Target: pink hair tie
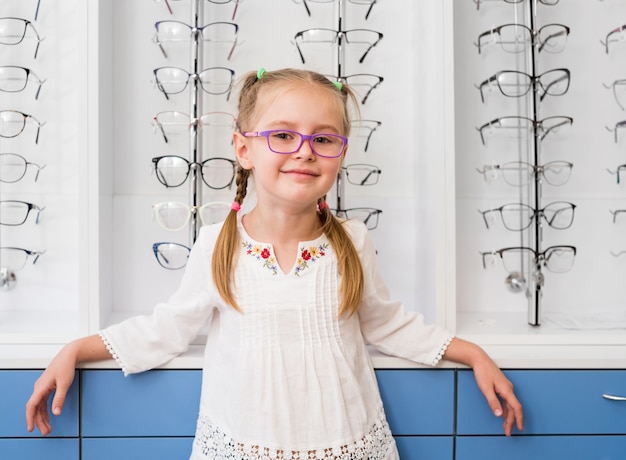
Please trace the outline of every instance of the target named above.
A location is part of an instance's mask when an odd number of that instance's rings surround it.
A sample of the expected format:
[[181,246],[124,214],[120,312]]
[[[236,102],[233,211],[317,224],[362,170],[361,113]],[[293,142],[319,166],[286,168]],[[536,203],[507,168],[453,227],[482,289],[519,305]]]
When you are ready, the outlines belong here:
[[318,210],[321,211],[325,209],[329,209],[329,206],[327,202],[325,201],[320,201],[318,204]]
[[238,202],[234,201],[231,205],[230,209],[236,212],[239,212],[241,208],[241,206]]

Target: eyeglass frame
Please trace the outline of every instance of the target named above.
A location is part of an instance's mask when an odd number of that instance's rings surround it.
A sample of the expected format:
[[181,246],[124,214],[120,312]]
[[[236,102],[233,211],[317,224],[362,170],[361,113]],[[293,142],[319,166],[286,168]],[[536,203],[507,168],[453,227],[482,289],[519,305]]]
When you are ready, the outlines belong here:
[[[550,132],[559,128],[567,124],[572,125],[573,123],[573,118],[568,116],[550,116],[540,120],[535,120],[527,117],[519,116],[506,116],[502,117],[499,117],[488,122],[479,127],[476,128],[480,135],[483,146],[487,144],[483,134],[483,130],[492,126],[497,123],[499,123],[503,120],[508,119],[527,120],[533,127],[535,136],[539,137],[540,141],[543,141]],[[559,118],[563,119],[563,123],[558,124],[544,131],[540,137],[537,128],[541,128],[543,131],[543,123],[548,120],[554,119]],[[523,129],[522,127],[517,129]]]
[[[204,183],[210,188],[214,190],[222,190],[227,188],[231,188],[235,178],[236,170],[236,164],[234,160],[223,157],[214,157],[198,162],[192,162],[183,157],[176,155],[165,155],[152,158],[152,162],[158,179],[161,184],[168,188],[175,188],[183,185],[187,181],[191,169],[199,167],[200,175]],[[169,185],[161,179],[159,169],[157,165],[159,161],[164,158],[174,158],[182,160],[188,165],[187,173],[186,173],[185,178],[180,184],[174,185]],[[233,167],[232,175],[227,185],[220,187],[216,187],[209,184],[205,179],[203,171],[204,165],[213,160],[220,160],[229,162]]]
[[[37,43],[33,59],[37,59],[38,51],[40,44],[45,38],[41,38],[34,25],[31,21],[26,19],[15,17],[1,17],[0,21],[5,19],[14,20],[20,21],[24,23],[24,30],[21,37],[17,42],[11,43],[4,43],[0,41],[0,44],[9,45],[7,46],[19,45],[23,41],[26,36],[26,31],[29,25],[34,33],[36,37]],[[38,13],[39,6],[38,4],[37,9]]]
[[350,84],[349,79],[354,79],[354,77],[371,77],[377,80],[377,82],[370,86],[367,92],[361,101],[361,104],[364,105],[372,92],[375,89],[384,81],[384,77],[379,75],[363,73],[354,74],[342,76],[328,75],[324,75],[333,82],[338,81],[349,86],[353,89],[360,84]]
[[47,123],[45,122],[41,123],[33,116],[20,111],[8,109],[6,110],[0,110],[0,115],[4,112],[9,112],[16,113],[21,115],[23,119],[22,127],[18,133],[12,136],[6,136],[0,135],[0,137],[9,138],[13,138],[18,136],[24,131],[26,124],[26,120],[29,119],[33,120],[37,126],[37,131],[35,141],[36,144],[38,144],[38,141],[41,127]]
[[11,226],[20,226],[24,224],[28,218],[31,211],[36,211],[37,213],[35,221],[35,224],[39,224],[39,220],[41,212],[45,211],[45,206],[41,207],[32,203],[19,200],[0,200],[0,210],[3,203],[17,203],[21,204],[26,205],[27,209],[24,218],[21,222],[12,224],[2,222],[2,213],[0,213],[0,225]]
[[[528,31],[531,38],[530,45],[533,46],[540,44],[538,48],[538,52],[542,51],[544,46],[547,42],[547,39],[542,42],[535,43],[535,40],[539,35],[543,29],[552,26],[562,27],[564,29],[560,34],[564,32],[566,37],[570,34],[570,27],[556,23],[547,24],[535,30],[523,24],[515,23],[508,23],[493,28],[478,35],[477,40],[474,44],[478,49],[478,53],[481,54],[481,37],[489,36],[495,33],[499,35],[502,28],[511,26],[520,27]],[[552,34],[548,39],[553,38]]]
[[40,79],[31,69],[20,66],[8,65],[1,65],[0,69],[7,68],[19,69],[24,70],[26,75],[24,79],[24,85],[21,89],[13,91],[5,90],[0,87],[0,91],[4,92],[13,93],[20,92],[26,89],[29,80],[30,80],[29,76],[33,76],[38,83],[38,88],[35,95],[35,100],[38,100],[42,85],[48,80],[46,79]]
[[[538,0],[540,4],[541,3],[547,6],[553,6],[559,3],[559,0]],[[505,2],[503,3],[517,4],[521,3],[525,0],[502,0]],[[477,7],[477,10],[479,10],[481,1],[484,2],[488,0],[472,0],[476,3]]]
[[624,33],[624,38],[626,38],[626,24],[624,24],[610,31],[606,36],[605,40],[600,40],[600,42],[605,48],[606,55],[607,54],[609,54],[609,43],[622,41],[623,39],[615,40],[611,42],[609,39],[613,34]]
[[163,137],[165,142],[169,143],[168,139],[162,124],[158,119],[159,115],[166,114],[177,114],[185,116],[189,120],[188,127],[190,127],[194,125],[199,126],[203,126],[201,119],[207,115],[226,115],[232,118],[232,123],[229,127],[234,130],[236,124],[236,120],[235,116],[231,113],[218,111],[212,112],[207,112],[201,115],[197,118],[193,118],[188,114],[183,112],[177,111],[163,111],[158,113],[153,117],[153,121],[155,125],[155,128],[159,128]]
[[203,30],[209,27],[217,25],[229,25],[234,27],[234,40],[231,48],[227,56],[227,60],[230,60],[238,41],[239,25],[231,22],[219,21],[206,24],[200,27],[196,27],[179,20],[162,20],[155,23],[156,32],[153,41],[158,46],[165,58],[169,58],[162,44],[162,42],[158,40],[159,26],[163,23],[173,23],[180,24],[187,27],[190,31],[191,36],[202,34]]
[[[191,73],[184,69],[178,67],[168,66],[163,66],[152,70],[155,77],[155,83],[158,89],[163,93],[167,100],[169,100],[169,95],[182,93],[187,87],[191,79],[197,79],[200,83],[201,89],[209,94],[216,95],[226,94],[226,100],[229,101],[234,81],[235,71],[231,68],[219,66],[215,66],[202,69],[199,73]],[[208,70],[215,70],[220,69],[227,70],[230,74],[230,82],[227,90],[218,93],[207,91],[202,83],[202,81],[199,77],[200,75]],[[163,69],[172,69],[184,72],[188,76],[185,85],[181,91],[168,93],[164,90],[163,86],[158,77],[157,72]]]
[[[348,208],[338,209],[334,208],[330,210],[339,218],[352,219],[357,219],[353,217],[349,217],[349,213],[359,211],[365,211],[369,213],[366,219],[362,221],[366,226],[369,230],[373,230],[377,228],[380,214],[383,212],[381,209],[366,207],[356,207],[352,208]],[[375,216],[375,220],[372,226],[369,225],[369,221],[372,216]]]
[[[339,158],[345,153],[348,142],[348,138],[344,136],[334,133],[314,133],[309,135],[301,133],[297,131],[286,129],[272,129],[272,130],[241,132],[242,136],[250,138],[264,137],[266,139],[269,150],[277,154],[283,154],[287,155],[296,153],[300,150],[304,142],[308,140],[312,152],[317,156],[323,158]],[[275,133],[288,133],[297,134],[300,138],[300,142],[298,146],[295,150],[288,152],[280,152],[273,149],[270,144],[270,135]],[[332,156],[323,155],[315,150],[313,139],[321,136],[330,136],[338,138],[343,142],[339,154]]]
[[[370,140],[373,134],[382,124],[382,122],[378,120],[364,119],[355,120],[351,121],[351,128],[356,130],[363,129],[368,129],[370,133],[366,136],[366,140],[364,148],[364,152],[368,151]],[[373,123],[375,126],[372,127],[362,123]]]
[[[41,251],[36,251],[28,250],[24,248],[4,246],[0,247],[0,252],[3,250],[22,251],[25,255],[24,264],[19,267],[5,267],[0,265],[3,268],[7,268],[15,271],[20,270],[25,267],[29,256],[35,257],[32,263],[34,265],[38,260],[40,256],[45,254],[46,252],[45,250]],[[4,258],[0,258],[1,261]]]
[[[235,7],[232,15],[231,20],[234,20],[238,9],[239,4],[241,0],[224,0],[220,1],[214,0],[206,0],[210,3],[217,4],[226,4],[231,2],[235,3]],[[174,14],[168,0],[164,0],[164,2],[170,14],[172,15]],[[159,2],[162,0],[155,0],[155,2]],[[176,1],[174,0],[169,0],[172,1]]]
[[610,127],[605,125],[605,127],[609,132],[613,132],[614,134],[614,139],[615,143],[618,143],[618,129],[621,128],[626,128],[626,120],[623,120],[616,123],[614,128],[610,128]]
[[24,170],[22,174],[17,180],[11,181],[2,180],[0,174],[0,182],[7,183],[15,183],[20,181],[25,175],[27,171],[28,166],[31,165],[37,168],[37,173],[36,173],[34,181],[37,182],[40,171],[46,167],[46,165],[41,166],[37,164],[28,161],[22,156],[18,154],[12,153],[6,152],[8,153],[0,153],[0,157],[7,155],[11,155],[19,158],[23,161],[24,165]]
[[519,246],[515,247],[507,247],[496,250],[480,252],[483,262],[483,268],[487,269],[486,258],[488,256],[494,256],[498,255],[502,261],[503,259],[502,253],[514,250],[531,252],[534,256],[534,263],[537,268],[543,263],[543,266],[549,271],[553,273],[565,273],[571,270],[571,267],[564,271],[553,271],[548,267],[545,255],[549,252],[552,252],[559,249],[571,251],[574,258],[577,253],[577,248],[572,245],[555,245],[549,247],[542,251],[538,251],[530,247]]
[[[535,165],[530,163],[519,161],[513,161],[501,164],[493,165],[485,165],[484,168],[488,166],[491,171],[498,170],[503,171],[502,166],[511,165],[516,165],[523,166],[532,169],[534,175],[541,174],[546,182],[547,183],[553,186],[561,186],[566,184],[569,179],[562,184],[554,184],[546,179],[545,170],[546,167],[558,163],[569,169],[570,173],[573,167],[573,163],[559,160],[555,160],[541,165]],[[487,170],[481,170],[476,168],[479,173],[482,173],[487,182]],[[512,184],[504,179],[506,183],[512,186],[521,186],[527,184],[522,184],[518,185]],[[505,177],[503,172],[502,174],[503,178]]]
[[[311,28],[297,32],[294,37],[293,42],[297,49],[303,65],[307,63],[306,62],[298,41],[298,37],[302,37],[305,32],[318,31],[335,32],[335,37],[331,43],[338,41],[341,46],[341,39],[345,37],[346,43],[351,44],[346,35],[351,32],[370,32],[377,35],[378,37],[373,43],[369,43],[369,47],[357,62],[362,63],[371,50],[383,39],[383,33],[369,29],[364,29],[360,28],[356,29],[349,29],[341,30],[326,28]],[[315,43],[324,43],[322,42],[312,42]],[[302,39],[303,43],[304,39]]]
[[[152,244],[152,249],[155,257],[160,266],[166,269],[171,270],[178,270],[184,268],[189,258],[189,255],[192,249],[182,244],[174,242],[157,242]],[[159,256],[164,258],[167,264],[168,262],[167,260],[159,250],[160,246],[165,244],[169,245],[173,245],[187,250],[187,260],[184,265],[175,268],[169,267],[163,264],[160,259]]]
[[[365,15],[365,20],[368,19],[373,7],[377,2],[377,0],[349,0],[349,2],[354,4],[361,5],[370,5]],[[306,10],[308,16],[311,17],[311,12],[309,8],[306,0],[301,0]],[[336,0],[328,0],[324,1],[316,0],[308,0],[312,3],[332,3]]]
[[603,86],[607,89],[612,89],[613,95],[615,100],[618,105],[622,110],[626,110],[626,107],[620,103],[620,101],[618,97],[617,96],[617,91],[616,87],[618,86],[622,86],[622,85],[626,87],[626,78],[624,79],[618,79],[614,80],[614,82],[608,85],[604,83],[603,82]]
[[[211,223],[205,221],[201,211],[206,208],[219,204],[225,206],[225,209],[230,210],[231,203],[219,201],[214,201],[208,202],[202,205],[189,205],[183,202],[168,201],[164,202],[156,203],[152,205],[154,215],[157,221],[162,228],[169,231],[178,231],[183,229],[189,222],[194,214],[198,216],[203,225],[207,225]],[[172,228],[165,226],[159,217],[157,210],[162,206],[173,204],[178,205],[181,207],[187,209],[188,213],[187,217],[182,225],[176,228]]]
[[616,210],[609,210],[613,217],[613,223],[616,223],[617,215],[620,214],[626,214],[626,209],[618,209]]
[[[507,97],[522,97],[528,94],[531,88],[536,91],[538,81],[539,87],[544,90],[543,94],[539,97],[541,102],[548,94],[556,96],[563,95],[568,91],[571,80],[571,73],[569,69],[565,68],[555,68],[542,73],[536,76],[515,70],[509,70],[499,71],[487,79],[475,86],[480,92],[482,102],[485,102],[483,87],[491,84],[495,81],[500,92]],[[529,82],[527,90],[520,94],[516,95],[510,95],[505,93],[500,84],[499,79],[500,75],[507,73],[522,75],[528,78]],[[564,72],[563,76],[553,81],[546,87],[541,83],[540,79],[544,76],[553,72]],[[567,79],[567,87],[562,93],[558,94],[549,93],[548,90],[552,85],[559,83],[562,79]]]
[[[548,225],[550,227],[554,229],[563,230],[570,228],[573,223],[575,209],[577,206],[571,202],[561,201],[556,201],[548,204],[541,209],[534,208],[524,203],[508,203],[497,208],[487,210],[483,211],[479,210],[478,211],[482,216],[487,229],[491,229],[490,228],[486,215],[489,213],[499,212],[500,218],[505,228],[511,231],[523,231],[530,227],[535,219],[543,217]],[[533,212],[527,224],[520,228],[511,228],[507,223],[503,216],[503,209],[508,206],[514,206],[525,207]],[[559,204],[567,205],[567,209],[572,211],[572,218],[569,224],[564,227],[556,227],[552,225],[552,220],[545,215],[545,210],[550,207]],[[553,218],[556,217],[557,212],[561,210],[557,210]]]
[[[341,172],[345,172],[346,177],[348,182],[354,185],[361,186],[368,186],[377,185],[379,176],[382,172],[381,169],[377,166],[369,164],[356,163],[351,165],[342,166],[340,169]],[[368,174],[365,177],[360,183],[351,181],[350,178],[350,169],[353,169],[357,167],[363,167],[368,170]],[[374,175],[375,180],[371,183],[364,183],[373,175]]]

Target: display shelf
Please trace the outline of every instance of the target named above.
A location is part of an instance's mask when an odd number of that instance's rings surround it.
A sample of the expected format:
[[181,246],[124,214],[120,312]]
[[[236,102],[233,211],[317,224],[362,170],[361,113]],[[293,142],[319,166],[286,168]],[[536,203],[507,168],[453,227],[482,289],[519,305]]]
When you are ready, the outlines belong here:
[[486,229],[478,210],[493,209],[506,203],[523,201],[526,195],[499,180],[488,184],[475,168],[513,161],[527,161],[533,134],[514,138],[507,133],[494,133],[483,146],[476,128],[501,116],[532,116],[528,98],[505,97],[496,89],[486,93],[483,103],[475,86],[502,69],[532,72],[524,55],[508,53],[496,41],[489,41],[480,54],[474,44],[480,34],[504,24],[528,24],[529,1],[514,5],[503,2],[485,2],[478,11],[474,2],[454,2],[455,106],[456,152],[455,156],[456,300],[449,308],[455,316],[455,329],[459,335],[483,344],[556,346],[577,344],[625,346],[626,338],[621,318],[624,314],[624,301],[619,289],[626,265],[610,253],[624,246],[623,229],[612,220],[609,210],[623,207],[626,200],[622,188],[606,170],[612,164],[617,165],[624,148],[603,126],[620,117],[621,110],[602,84],[626,74],[623,58],[625,50],[617,42],[608,55],[599,42],[614,25],[614,17],[626,14],[625,6],[616,2],[560,2],[553,6],[536,3],[535,28],[549,24],[564,24],[571,29],[565,48],[560,53],[538,52],[536,75],[555,68],[568,68],[572,74],[568,92],[561,96],[547,96],[538,107],[539,119],[550,116],[571,116],[573,125],[550,134],[540,142],[542,165],[555,160],[573,163],[570,180],[562,187],[542,183],[542,204],[563,200],[576,204],[573,226],[564,230],[555,230],[544,224],[542,228],[543,248],[564,244],[576,246],[577,251],[573,268],[566,273],[552,273],[544,269],[545,279],[538,327],[529,325],[529,304],[525,290],[513,292],[507,284],[507,273],[500,262],[484,269],[479,252],[529,244],[524,235],[506,230],[498,220],[492,228]]

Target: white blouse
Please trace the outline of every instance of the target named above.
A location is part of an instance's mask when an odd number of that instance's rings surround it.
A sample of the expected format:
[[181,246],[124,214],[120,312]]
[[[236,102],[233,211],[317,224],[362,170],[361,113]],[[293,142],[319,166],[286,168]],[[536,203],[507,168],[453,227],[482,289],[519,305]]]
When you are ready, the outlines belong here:
[[168,302],[157,305],[151,315],[134,317],[101,331],[100,335],[125,374],[141,372],[161,365],[187,349],[189,344],[205,324],[210,324],[204,358],[201,401],[191,460],[224,459],[234,460],[315,459],[350,460],[398,459],[398,455],[384,414],[373,367],[365,344],[370,344],[385,353],[430,365],[437,365],[453,336],[439,326],[425,325],[421,314],[406,311],[400,302],[392,301],[377,268],[376,253],[367,230],[361,222],[349,221],[345,223],[361,259],[365,281],[363,300],[356,314],[348,318],[338,316],[340,274],[336,258],[326,236],[300,243],[296,263],[289,273],[282,272],[275,259],[271,245],[252,240],[239,221],[241,245],[234,278],[236,298],[242,314],[225,304],[218,294],[212,281],[211,264],[213,249],[221,224],[203,227],[191,252],[181,285]]

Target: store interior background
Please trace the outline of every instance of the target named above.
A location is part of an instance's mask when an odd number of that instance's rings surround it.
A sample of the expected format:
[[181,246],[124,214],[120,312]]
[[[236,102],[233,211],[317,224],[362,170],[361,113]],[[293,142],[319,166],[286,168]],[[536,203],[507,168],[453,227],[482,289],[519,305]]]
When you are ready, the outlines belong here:
[[[611,30],[626,23],[626,6],[619,0],[563,0],[552,7],[537,2],[537,26],[559,22],[572,28],[563,53],[539,55],[539,71],[563,67],[571,70],[571,86],[565,95],[543,99],[540,116],[571,115],[574,124],[542,142],[542,161],[565,160],[574,164],[570,181],[561,188],[544,187],[544,201],[567,200],[577,204],[573,226],[566,230],[544,229],[544,246],[567,243],[578,247],[573,270],[563,274],[547,273],[542,304],[543,325],[533,328],[526,323],[528,303],[523,294],[509,292],[501,264],[483,269],[480,252],[519,244],[519,235],[497,226],[487,231],[478,211],[518,200],[518,193],[500,180],[488,185],[475,168],[515,159],[521,150],[519,139],[500,137],[483,146],[475,128],[496,117],[524,113],[528,100],[507,98],[493,90],[482,104],[476,85],[498,71],[513,68],[524,71],[527,62],[492,45],[479,54],[473,42],[479,34],[501,24],[526,20],[527,0],[516,6],[494,0],[483,1],[478,11],[473,0],[453,0],[449,17],[427,19],[432,7],[408,0],[376,2],[367,20],[364,7],[344,0],[343,29],[368,28],[385,35],[362,63],[358,63],[360,45],[347,46],[342,57],[344,74],[371,73],[385,78],[360,108],[362,117],[382,121],[364,153],[364,138],[352,135],[346,163],[371,163],[382,170],[378,184],[367,188],[346,184],[344,202],[347,207],[367,206],[382,209],[378,228],[372,231],[382,273],[393,297],[402,299],[409,309],[468,335],[518,333],[523,337],[552,333],[621,331],[626,325],[621,281],[626,273],[626,255],[617,258],[610,253],[626,250],[625,219],[612,220],[610,210],[626,208],[624,186],[606,171],[624,163],[625,131],[615,139],[607,129],[626,117],[604,84],[626,76],[625,43],[615,43],[607,54],[600,42]],[[170,1],[174,14],[170,15],[163,1],[143,0],[105,2],[70,0],[42,0],[38,20],[32,22],[43,39],[35,60],[33,39],[3,49],[0,65],[18,65],[31,68],[45,81],[37,101],[32,81],[24,92],[2,95],[2,108],[30,113],[43,123],[38,144],[34,143],[35,127],[29,123],[19,137],[0,140],[0,153],[17,152],[34,163],[47,165],[34,183],[31,170],[19,184],[0,183],[0,199],[21,199],[46,207],[37,226],[31,219],[18,228],[0,228],[0,245],[47,251],[36,263],[19,270],[14,288],[0,291],[0,337],[3,343],[61,343],[134,314],[145,313],[174,293],[183,271],[164,270],[155,260],[151,245],[162,240],[190,244],[189,231],[167,232],[151,216],[154,202],[189,200],[189,188],[165,189],[156,179],[150,158],[166,154],[189,155],[185,136],[166,145],[151,123],[158,111],[174,110],[189,113],[189,92],[166,98],[154,85],[153,70],[163,65],[190,69],[189,45],[177,44],[167,60],[153,42],[156,21],[175,19],[190,23],[190,0]],[[239,26],[238,45],[229,61],[226,47],[203,45],[203,67],[224,66],[234,69],[236,78],[257,68],[305,67],[325,73],[335,73],[339,57],[334,45],[308,46],[307,64],[302,64],[292,40],[297,32],[313,27],[337,28],[339,3],[310,3],[311,18],[301,2],[242,0],[234,20]],[[205,157],[233,157],[228,136],[204,136],[202,150]],[[0,16],[32,18],[37,1],[1,1]],[[232,98],[202,94],[202,111],[236,111],[236,86]],[[203,3],[202,22],[231,21],[233,6]],[[233,192],[204,189],[203,201],[232,200]],[[567,331],[561,326],[567,320],[591,331]]]

